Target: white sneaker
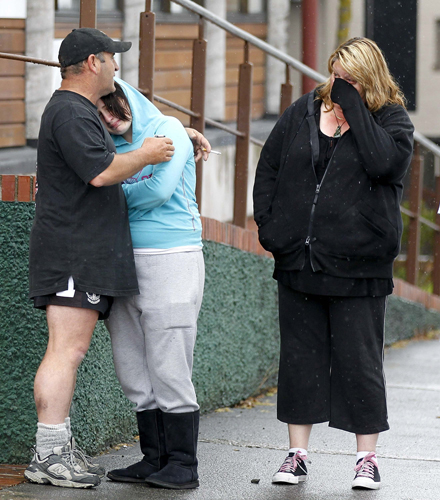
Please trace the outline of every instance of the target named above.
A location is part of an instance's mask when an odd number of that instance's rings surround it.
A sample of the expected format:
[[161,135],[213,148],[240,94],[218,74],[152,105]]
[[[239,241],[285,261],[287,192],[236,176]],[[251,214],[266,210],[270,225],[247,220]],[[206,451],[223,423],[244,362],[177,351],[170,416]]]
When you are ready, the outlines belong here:
[[25,478],[34,483],[43,484],[51,484],[57,486],[75,488],[90,488],[100,485],[100,478],[96,475],[83,471],[75,461],[69,442],[65,446],[53,448],[53,453],[44,459],[41,459],[34,449],[34,457],[24,473]]

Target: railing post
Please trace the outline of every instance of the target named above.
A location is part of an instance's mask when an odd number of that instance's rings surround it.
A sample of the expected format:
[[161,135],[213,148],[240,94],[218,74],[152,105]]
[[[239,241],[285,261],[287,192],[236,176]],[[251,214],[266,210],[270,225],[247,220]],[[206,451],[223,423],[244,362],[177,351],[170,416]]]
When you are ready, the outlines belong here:
[[278,114],[282,115],[287,108],[292,104],[293,90],[293,86],[290,80],[290,68],[288,64],[286,64],[286,82],[281,85],[280,113]]
[[[313,69],[316,69],[318,57],[318,18],[319,4],[318,0],[303,0],[301,5],[302,13],[302,24],[303,28],[302,35],[302,43],[303,63]],[[303,74],[302,79],[302,93],[304,94],[314,89],[317,83],[312,79]]]
[[423,160],[420,154],[420,146],[415,143],[411,169],[409,203],[409,210],[415,215],[410,218],[408,237],[408,247],[406,267],[406,280],[410,283],[416,285],[418,280],[420,241],[420,217],[422,205],[423,181]]
[[[194,40],[193,45],[192,77],[191,88],[191,110],[199,115],[190,119],[190,126],[203,134],[205,127],[205,98],[206,66],[207,42],[204,38],[204,21],[200,15],[199,22],[199,26],[198,39]],[[199,211],[201,210],[202,196],[203,168],[203,158],[196,163],[196,174],[197,178],[196,187],[196,199],[199,206]]]
[[245,41],[244,54],[244,61],[239,68],[238,98],[237,117],[237,130],[245,135],[236,139],[235,173],[234,196],[234,207],[233,224],[239,226],[246,227],[247,213],[248,166],[249,160],[250,134],[252,94],[252,81],[253,65],[249,61],[249,44]]
[[[433,283],[433,293],[440,296],[440,232],[435,230],[434,241],[434,247],[433,251],[434,255]],[[435,156],[435,200],[437,205],[436,209],[440,202],[440,158]],[[440,214],[436,214],[436,218],[435,221],[437,225],[440,225]]]
[[96,28],[97,20],[97,11],[96,6],[97,0],[80,0],[80,15],[79,28]]
[[147,98],[152,102],[154,98],[154,78],[155,56],[155,16],[154,12],[151,12],[151,0],[146,0],[145,5],[145,12],[140,13],[140,26],[139,49],[139,88],[144,91]]

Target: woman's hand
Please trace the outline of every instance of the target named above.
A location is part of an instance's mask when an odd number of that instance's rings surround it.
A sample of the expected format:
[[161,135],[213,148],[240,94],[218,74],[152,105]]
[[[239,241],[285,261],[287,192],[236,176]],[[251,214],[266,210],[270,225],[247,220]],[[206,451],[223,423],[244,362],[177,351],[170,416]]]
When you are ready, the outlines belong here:
[[208,159],[211,148],[209,141],[205,138],[203,134],[192,128],[185,128],[185,129],[193,144],[194,150],[195,162],[202,158],[206,161]]
[[356,88],[345,80],[341,78],[335,78],[332,88],[331,92],[330,97],[334,104],[338,104],[343,110],[349,107],[356,106],[359,102],[361,96]]

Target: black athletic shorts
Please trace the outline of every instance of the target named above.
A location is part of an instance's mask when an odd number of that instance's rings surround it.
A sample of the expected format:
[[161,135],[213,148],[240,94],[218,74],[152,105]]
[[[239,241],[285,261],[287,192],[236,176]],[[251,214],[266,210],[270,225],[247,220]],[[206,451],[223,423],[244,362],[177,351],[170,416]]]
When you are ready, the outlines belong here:
[[108,318],[113,301],[113,297],[75,290],[75,294],[74,297],[65,297],[54,294],[34,297],[34,307],[45,310],[47,305],[53,305],[91,309],[99,312],[99,320],[107,319]]

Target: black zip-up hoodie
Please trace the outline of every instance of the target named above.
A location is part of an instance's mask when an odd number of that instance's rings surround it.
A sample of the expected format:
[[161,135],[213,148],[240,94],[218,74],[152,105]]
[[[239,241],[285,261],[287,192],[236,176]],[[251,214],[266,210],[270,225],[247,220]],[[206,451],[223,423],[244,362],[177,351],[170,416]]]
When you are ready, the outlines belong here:
[[290,106],[280,118],[263,147],[257,168],[254,189],[254,216],[259,229],[259,238],[263,247],[274,255],[276,269],[284,270],[300,270],[304,267],[306,244],[309,248],[312,269],[334,276],[356,278],[392,278],[392,264],[399,252],[402,227],[400,208],[403,187],[402,182],[411,160],[414,128],[405,109],[398,105],[388,105],[373,114],[368,111],[356,89],[342,79],[336,79],[331,94],[332,100],[340,105],[350,128],[338,141],[322,181],[318,184],[314,167],[319,151],[319,143],[314,115],[323,101],[314,99],[315,92],[303,96]]

